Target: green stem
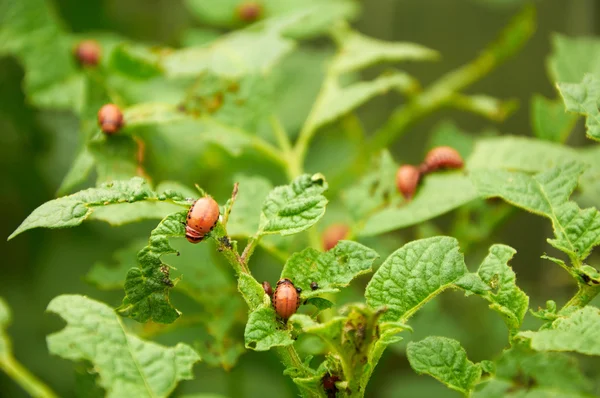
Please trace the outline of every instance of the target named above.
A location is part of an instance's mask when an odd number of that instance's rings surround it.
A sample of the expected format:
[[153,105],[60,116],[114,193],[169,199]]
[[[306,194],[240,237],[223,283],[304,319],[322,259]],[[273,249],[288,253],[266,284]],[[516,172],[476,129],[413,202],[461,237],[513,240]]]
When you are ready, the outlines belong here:
[[578,290],[576,294],[567,302],[559,312],[559,315],[563,315],[568,314],[571,310],[581,308],[585,306],[591,302],[600,292],[600,285],[589,285],[580,282],[578,285]]
[[15,359],[11,356],[5,356],[0,361],[0,368],[6,373],[29,394],[33,397],[48,398],[53,398],[58,397],[50,388],[35,376]]

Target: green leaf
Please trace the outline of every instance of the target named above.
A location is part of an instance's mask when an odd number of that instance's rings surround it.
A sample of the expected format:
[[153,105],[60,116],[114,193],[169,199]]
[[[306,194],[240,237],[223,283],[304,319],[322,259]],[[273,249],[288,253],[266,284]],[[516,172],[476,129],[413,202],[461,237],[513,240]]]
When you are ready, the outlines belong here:
[[412,200],[399,206],[393,206],[387,207],[369,217],[359,235],[364,236],[371,236],[380,234],[413,225],[433,218],[446,213],[471,201],[478,197],[477,192],[469,178],[460,172],[448,172],[428,175],[423,180],[418,188],[417,192]]
[[262,207],[262,203],[273,188],[271,182],[265,178],[260,176],[249,176],[238,174],[234,176],[234,181],[239,182],[239,189],[237,197],[227,224],[227,231],[232,236],[251,236],[257,231],[259,224],[259,217]]
[[536,93],[531,99],[530,108],[530,118],[534,134],[541,139],[553,142],[564,143],[574,127],[577,117],[566,112],[562,103],[555,100],[550,100]]
[[471,172],[471,178],[481,195],[487,197],[499,197],[516,206],[536,214],[549,218],[553,224],[556,239],[548,240],[552,245],[568,254],[574,263],[578,263],[589,255],[594,246],[600,244],[600,213],[594,208],[580,210],[576,204],[567,200],[575,188],[579,177],[585,168],[579,162],[570,162],[538,174],[533,177],[525,173],[496,170],[480,170]]
[[588,137],[596,141],[600,141],[600,79],[591,74],[586,74],[581,83],[558,83],[558,88],[563,99],[567,110],[579,114],[586,116],[586,132]]
[[443,337],[432,336],[418,342],[410,342],[407,347],[407,357],[412,368],[419,374],[427,374],[435,378],[452,389],[467,394],[471,392],[481,376],[481,366],[468,360],[465,350],[458,341]]
[[159,76],[163,73],[159,63],[159,56],[158,51],[154,51],[141,45],[121,44],[111,52],[110,65],[111,70],[115,71],[135,79],[147,79]]
[[265,304],[270,304],[270,300],[266,301],[266,294],[262,286],[250,275],[244,273],[240,273],[238,279],[238,289],[244,298],[251,310],[256,309]]
[[169,243],[169,237],[184,237],[187,212],[178,212],[165,217],[151,233],[148,246],[138,252],[138,267],[129,269],[124,286],[126,295],[121,306],[117,309],[121,315],[130,317],[139,322],[144,323],[150,320],[159,323],[172,323],[179,317],[180,313],[171,304],[169,300],[169,292],[173,285],[169,277],[169,266],[160,261],[162,255],[178,253]]
[[289,330],[283,325],[276,320],[276,312],[271,306],[259,308],[259,309],[250,313],[244,334],[246,347],[258,351],[265,351],[276,346],[285,346],[293,344],[294,340],[291,337]]
[[[127,181],[120,181],[104,184],[97,188],[90,188],[68,196],[49,201],[34,210],[13,233],[9,236],[8,240],[29,229],[42,227],[49,228],[60,228],[76,226],[80,224],[90,216],[94,211],[98,207],[121,203],[129,203],[141,201],[157,201],[161,199],[152,191],[146,181],[137,177]],[[180,199],[184,199],[176,195]]]
[[384,150],[369,169],[370,171],[365,175],[356,183],[345,190],[342,197],[349,212],[355,220],[361,220],[376,210],[388,204],[392,204],[399,203],[403,201],[402,197],[397,193],[397,189],[395,183],[395,177],[398,167],[388,150]]
[[483,295],[490,291],[491,287],[482,280],[480,276],[476,273],[468,273],[455,282],[455,285],[459,287],[465,291],[466,296],[473,294]]
[[33,105],[59,109],[69,109],[76,110],[80,108],[84,90],[83,80],[75,69],[71,44],[61,27],[56,14],[47,1],[41,0],[24,0],[19,2],[3,1],[0,5],[0,54],[7,55],[14,55],[25,68],[24,90]]
[[479,268],[478,273],[483,282],[484,282],[493,289],[483,296],[491,302],[490,308],[500,313],[503,317],[510,330],[518,330],[528,309],[529,299],[527,295],[516,285],[516,275],[508,263],[512,258],[516,252],[513,248],[503,245],[497,244],[490,247],[488,256],[483,261]]
[[145,341],[126,331],[120,319],[111,308],[104,304],[79,295],[62,295],[53,299],[46,309],[61,316],[68,323],[64,329],[47,337],[49,351],[64,358],[76,361],[86,360],[92,362],[99,377],[98,382],[106,391],[109,397],[131,396],[142,397],[167,397],[175,388],[180,380],[193,379],[192,366],[201,359],[192,348],[181,343],[171,348],[165,347],[152,342]]
[[11,355],[11,343],[6,331],[11,322],[11,313],[10,309],[4,299],[0,297],[0,362]]
[[113,255],[114,263],[110,265],[101,262],[95,263],[87,274],[85,279],[99,288],[107,290],[114,289],[118,289],[123,287],[126,277],[127,272],[133,267],[137,266],[137,252],[148,242],[143,240],[135,240],[123,248],[115,251]]
[[[319,294],[323,291],[336,291],[341,287],[347,286],[357,276],[370,272],[373,262],[379,257],[375,251],[355,242],[342,240],[332,249],[326,252],[320,252],[312,248],[308,248],[291,256],[286,263],[280,278],[287,278],[293,281],[295,286],[303,290],[302,297],[311,297]],[[319,289],[313,292],[310,286],[312,282],[317,282]]]
[[260,235],[271,234],[289,235],[304,231],[319,221],[324,214],[328,201],[322,194],[328,187],[324,177],[320,174],[309,175],[304,174],[294,180],[291,184],[277,187],[269,193],[263,204],[259,229]]
[[259,29],[247,29],[233,32],[218,39],[204,46],[187,48],[174,51],[163,57],[161,65],[168,77],[183,77],[196,76],[206,72],[229,77],[237,77],[249,74],[258,74],[267,72],[287,54],[294,48],[295,44],[292,40],[282,37],[283,30],[297,20],[299,16],[293,16],[273,20],[262,24]]
[[363,35],[346,27],[335,32],[339,45],[339,52],[332,64],[333,71],[339,74],[360,70],[379,63],[388,62],[415,61],[430,61],[439,59],[439,53],[426,47],[414,43],[404,42],[389,42],[376,39]]
[[560,317],[551,324],[550,328],[538,331],[526,331],[519,333],[519,336],[530,341],[531,348],[537,351],[571,351],[589,355],[600,355],[600,310],[592,306],[587,306],[572,313],[566,317]]
[[364,81],[351,84],[342,88],[335,80],[331,80],[326,83],[321,99],[318,103],[312,120],[315,128],[333,121],[362,105],[375,96],[384,94],[392,90],[398,90],[402,92],[415,90],[416,84],[414,79],[405,73],[401,72],[390,72],[382,75],[371,81]]
[[586,73],[596,75],[600,75],[600,61],[596,55],[600,50],[600,41],[596,38],[589,38],[581,37],[573,38],[559,34],[555,34],[552,38],[552,44],[553,50],[548,62],[549,72],[551,79],[555,82],[577,83],[581,81]]
[[459,251],[458,241],[454,238],[441,236],[414,241],[407,244],[389,256],[377,271],[367,286],[365,295],[368,305],[372,308],[388,307],[382,318],[383,321],[404,321],[414,314],[421,306],[465,275],[467,271],[463,256]]

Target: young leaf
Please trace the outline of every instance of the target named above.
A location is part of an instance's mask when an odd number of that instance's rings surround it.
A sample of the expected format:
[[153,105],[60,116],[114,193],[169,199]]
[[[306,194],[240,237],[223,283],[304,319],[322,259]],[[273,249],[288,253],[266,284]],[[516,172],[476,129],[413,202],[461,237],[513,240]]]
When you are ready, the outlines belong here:
[[77,226],[89,217],[99,207],[110,205],[146,201],[157,201],[161,200],[182,201],[183,197],[175,192],[160,196],[152,190],[146,181],[139,177],[135,177],[127,181],[117,181],[100,185],[100,187],[87,189],[71,195],[49,201],[34,210],[10,236],[8,240],[27,230],[40,227],[51,228],[61,228]]
[[446,385],[450,388],[465,394],[469,394],[481,377],[481,366],[470,361],[469,360],[465,351],[458,341],[443,337],[431,336],[418,342],[410,342],[407,347],[407,357],[411,366],[417,373],[421,374],[425,373],[435,378]]
[[599,107],[600,99],[600,79],[590,74],[586,74],[581,83],[558,83],[558,88],[563,99],[567,110],[579,114],[586,116],[586,132],[588,137],[596,141],[600,141],[600,111]]
[[596,75],[600,75],[600,61],[596,55],[600,50],[600,42],[597,38],[575,37],[570,37],[558,34],[555,34],[552,39],[552,44],[553,50],[548,63],[550,77],[555,82],[577,83],[581,81],[586,73]]
[[324,89],[322,100],[318,105],[314,114],[314,124],[315,128],[333,121],[365,103],[372,98],[378,95],[384,94],[392,90],[397,90],[402,92],[411,91],[416,87],[416,83],[414,79],[405,73],[401,72],[395,72],[384,74],[371,81],[364,81],[352,84],[345,87],[340,87],[337,82],[333,81],[329,82]]
[[531,99],[530,110],[530,118],[534,134],[541,139],[553,142],[564,143],[568,137],[575,124],[577,117],[571,114],[565,112],[563,104],[555,100],[550,100],[536,93]]
[[572,313],[566,317],[560,317],[551,324],[550,328],[538,331],[525,331],[518,334],[518,336],[530,341],[531,348],[537,351],[571,351],[589,355],[600,355],[600,310],[592,306],[587,306]]
[[477,192],[468,177],[458,172],[434,174],[427,176],[419,186],[415,197],[409,202],[397,207],[388,207],[374,214],[368,218],[359,236],[372,236],[402,228],[422,222],[448,212],[477,198]]
[[532,177],[524,173],[495,170],[479,170],[471,173],[471,178],[482,196],[489,197],[501,197],[508,202],[526,210],[547,217],[552,221],[556,238],[549,241],[552,245],[568,254],[574,263],[578,263],[587,257],[594,246],[600,244],[600,213],[594,208],[580,210],[576,204],[567,200],[577,185],[578,178],[582,173],[584,168],[580,162],[569,162]]
[[[338,288],[346,286],[357,276],[370,272],[372,264],[379,257],[375,251],[355,242],[342,240],[332,249],[323,253],[311,248],[306,249],[291,256],[286,263],[280,278],[289,278],[295,285],[303,290],[302,297],[307,298],[324,292],[338,291]],[[317,282],[319,289],[311,293],[311,282]]]
[[245,346],[256,351],[265,351],[276,346],[285,346],[293,344],[293,340],[288,329],[276,320],[277,316],[274,309],[270,306],[265,306],[250,313],[247,325],[245,331]]
[[492,289],[483,296],[491,302],[490,307],[502,315],[508,327],[512,330],[518,330],[527,311],[529,302],[529,298],[516,284],[516,275],[508,263],[517,251],[508,246],[496,244],[490,247],[488,256],[483,261],[479,268],[478,273],[479,277]]
[[293,180],[291,184],[277,187],[269,193],[263,204],[259,229],[259,234],[263,235],[270,234],[291,235],[306,230],[319,221],[324,214],[328,201],[322,194],[328,187],[324,177],[320,174],[311,175],[305,174]]
[[463,256],[459,251],[458,241],[454,238],[442,236],[414,241],[407,244],[389,256],[377,271],[367,286],[365,295],[368,305],[372,308],[388,307],[382,317],[382,321],[404,321],[416,312],[421,306],[465,275],[467,271]]
[[257,176],[247,176],[238,174],[234,176],[234,181],[239,183],[239,190],[235,204],[232,212],[227,223],[227,230],[230,236],[251,236],[257,231],[259,224],[259,215],[261,211],[262,203],[267,196],[273,189],[271,182],[263,177]]
[[439,59],[439,52],[414,43],[404,42],[387,42],[369,37],[344,27],[335,33],[339,42],[340,49],[338,54],[333,61],[333,71],[340,74],[359,70],[379,63],[386,62],[415,61],[430,61]]
[[126,331],[120,319],[111,308],[104,304],[79,295],[62,295],[53,299],[46,310],[57,314],[67,321],[67,326],[62,330],[47,337],[48,348],[51,353],[76,361],[84,360],[93,363],[95,372],[99,375],[98,383],[106,390],[108,397],[132,396],[141,397],[167,397],[175,388],[179,381],[193,379],[192,366],[201,359],[192,348],[181,343],[171,348],[145,341]]
[[138,267],[129,269],[124,286],[126,295],[121,306],[117,309],[121,315],[130,317],[142,323],[152,320],[158,323],[172,323],[181,315],[171,304],[169,300],[169,290],[174,286],[169,277],[169,266],[161,261],[161,255],[177,253],[175,249],[169,244],[169,237],[184,237],[187,212],[173,213],[166,217],[161,222],[152,232],[149,240],[149,244],[138,253]]

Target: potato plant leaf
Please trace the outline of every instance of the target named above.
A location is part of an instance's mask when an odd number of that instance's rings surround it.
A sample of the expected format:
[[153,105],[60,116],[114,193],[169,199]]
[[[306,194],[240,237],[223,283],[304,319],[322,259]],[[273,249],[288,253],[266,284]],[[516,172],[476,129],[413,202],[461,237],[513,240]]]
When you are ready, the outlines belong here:
[[337,73],[346,73],[366,68],[379,63],[388,62],[413,61],[430,61],[439,59],[439,52],[418,44],[406,42],[389,42],[369,37],[355,31],[346,28],[342,28],[336,34],[340,48],[339,53],[335,58],[333,62],[333,70]]
[[[374,250],[355,242],[341,240],[335,247],[328,251],[322,252],[309,248],[294,254],[287,261],[282,271],[281,278],[288,278],[293,281],[295,286],[303,290],[302,297],[306,298],[316,296],[324,292],[337,291],[341,287],[347,286],[356,276],[370,272],[373,262],[379,257]],[[316,282],[319,287],[316,291],[312,291],[310,286],[312,282]]]
[[463,256],[459,251],[458,241],[450,237],[441,236],[425,239],[417,240],[407,244],[390,255],[376,272],[367,286],[365,295],[368,305],[372,308],[386,307],[387,311],[382,316],[382,321],[404,321],[416,312],[421,306],[465,275],[467,271]]
[[556,238],[549,241],[552,245],[568,254],[573,262],[578,264],[588,256],[593,248],[600,243],[600,213],[594,208],[582,210],[574,202],[569,201],[569,197],[575,188],[579,177],[583,172],[584,166],[577,162],[569,162],[533,176],[524,173],[499,170],[481,170],[472,172],[471,177],[481,195],[487,197],[499,197],[516,206],[536,214],[549,218],[552,222]]
[[486,292],[483,297],[490,301],[490,308],[500,313],[510,330],[518,330],[527,311],[529,302],[529,298],[516,284],[516,275],[508,263],[512,258],[516,252],[513,248],[503,245],[497,244],[490,247],[488,256],[483,261],[479,268],[477,273],[483,282],[490,286],[491,290]]
[[575,37],[570,37],[558,34],[555,34],[552,39],[552,53],[548,60],[549,73],[551,78],[554,82],[576,83],[581,82],[587,72],[596,76],[600,74],[600,60],[596,55],[600,50],[600,42],[597,38]]
[[103,184],[96,188],[87,189],[74,194],[49,201],[34,210],[10,236],[8,240],[27,230],[35,228],[61,228],[77,226],[92,215],[97,207],[144,201],[163,201],[167,200],[174,203],[185,203],[184,199],[181,194],[171,191],[159,195],[151,189],[148,183],[141,178],[135,177],[127,181],[117,181]]
[[294,343],[289,330],[281,322],[277,321],[277,316],[274,309],[269,305],[260,308],[250,313],[244,334],[246,347],[258,351],[266,351],[273,347],[290,345]]
[[303,231],[314,225],[324,214],[328,201],[322,194],[328,187],[324,177],[320,174],[311,175],[305,174],[297,178],[288,185],[277,187],[269,193],[263,204],[259,228],[259,235],[273,234],[290,235]]
[[600,356],[600,309],[589,305],[576,311],[565,317],[561,317],[554,321],[549,328],[537,331],[524,331],[517,335],[529,341],[531,348],[537,351],[570,351],[588,355]]
[[138,267],[131,268],[127,274],[124,287],[126,295],[121,305],[117,310],[121,315],[130,317],[143,324],[149,320],[159,323],[172,323],[179,317],[180,313],[171,304],[169,300],[169,291],[174,286],[170,278],[170,267],[161,261],[161,256],[167,254],[173,254],[178,252],[169,244],[169,237],[185,237],[185,225],[187,212],[178,212],[165,217],[151,233],[148,246],[138,252]]
[[558,83],[558,88],[568,111],[586,116],[586,127],[587,137],[600,142],[600,78],[590,74],[586,74],[581,83]]
[[87,148],[83,147],[76,156],[76,157],[68,172],[63,179],[57,193],[59,195],[64,195],[71,191],[75,187],[85,181],[95,166],[95,160],[93,156]]
[[65,328],[47,337],[49,351],[64,358],[76,361],[90,361],[98,375],[98,384],[105,389],[108,397],[134,396],[139,397],[168,397],[180,380],[193,379],[192,366],[201,359],[198,354],[189,346],[181,343],[173,347],[165,347],[152,342],[145,341],[127,331],[120,319],[113,309],[102,303],[80,295],[62,295],[53,299],[49,304],[47,310],[61,316],[68,323]]
[[467,394],[472,391],[475,385],[480,379],[482,371],[481,366],[470,361],[467,357],[466,352],[458,341],[443,337],[431,336],[417,342],[410,342],[407,347],[407,357],[412,368],[419,374],[427,374],[435,378],[452,389]]
[[531,112],[531,122],[534,134],[541,139],[553,142],[564,143],[574,126],[577,120],[576,116],[565,112],[564,106],[561,102],[554,100],[550,100],[541,95],[537,94],[532,97],[530,106]]
[[263,202],[267,196],[273,189],[271,182],[265,178],[260,176],[248,176],[239,174],[234,176],[234,181],[239,183],[239,190],[235,204],[232,212],[227,223],[227,231],[232,236],[251,236],[257,231],[259,224],[259,217]]

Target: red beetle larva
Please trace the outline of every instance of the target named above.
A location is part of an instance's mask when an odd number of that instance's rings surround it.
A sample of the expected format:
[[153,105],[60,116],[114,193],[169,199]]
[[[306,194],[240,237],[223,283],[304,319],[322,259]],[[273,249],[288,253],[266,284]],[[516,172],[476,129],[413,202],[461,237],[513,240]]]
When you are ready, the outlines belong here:
[[323,232],[322,241],[323,247],[326,252],[336,246],[339,241],[345,239],[348,235],[350,231],[349,227],[344,224],[332,224]]
[[186,231],[186,237],[189,242],[194,243],[198,243],[203,240],[206,234],[212,230],[216,224],[219,218],[220,212],[218,203],[211,196],[206,196],[195,201],[188,212],[187,216]]
[[407,200],[411,200],[414,195],[418,185],[421,175],[419,168],[412,165],[404,165],[398,168],[396,175],[396,185],[398,190]]
[[122,112],[119,107],[114,104],[106,104],[102,106],[98,112],[98,122],[103,132],[110,135],[115,133],[122,127],[123,123],[123,116]]
[[276,289],[273,296],[273,305],[278,316],[285,321],[295,313],[299,306],[300,302],[300,296],[299,294],[301,290],[295,287],[291,280],[285,278],[278,281]]
[[264,281],[262,284],[263,289],[266,295],[271,296],[273,295],[273,290],[269,282],[268,281]]
[[261,5],[257,2],[249,1],[251,2],[246,2],[239,5],[237,10],[238,16],[242,21],[247,22],[253,22],[257,20],[261,17],[262,13],[262,9]]
[[96,66],[99,62],[101,54],[101,48],[99,44],[94,40],[86,40],[79,42],[75,49],[75,55],[80,64],[87,66]]
[[449,169],[462,168],[464,164],[463,160],[458,151],[448,146],[442,146],[431,149],[426,155],[424,163],[424,172],[431,172],[440,169]]

